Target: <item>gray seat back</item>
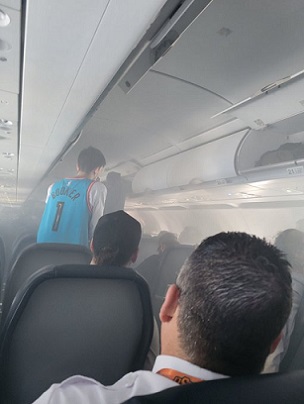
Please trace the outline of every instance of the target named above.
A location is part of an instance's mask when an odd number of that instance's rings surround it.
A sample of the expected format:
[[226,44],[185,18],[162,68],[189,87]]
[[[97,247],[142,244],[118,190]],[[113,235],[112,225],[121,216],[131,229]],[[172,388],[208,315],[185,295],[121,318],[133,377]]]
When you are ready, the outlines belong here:
[[[2,292],[2,283],[4,279],[6,260],[6,258],[5,247],[3,239],[0,235],[0,287]],[[1,297],[1,293],[0,295]]]
[[46,267],[34,274],[25,286],[19,291],[8,315],[1,335],[0,346],[0,378],[2,397],[1,403],[18,404],[26,404],[32,402],[54,383],[58,383],[75,374],[79,374],[94,378],[104,384],[112,384],[126,373],[142,368],[151,342],[153,326],[153,317],[148,287],[145,281],[131,269],[114,267],[102,267],[86,265],[65,265],[56,267],[52,266]]
[[13,243],[11,249],[11,253],[10,257],[9,262],[7,262],[7,271],[9,274],[9,272],[17,258],[24,249],[31,245],[36,243],[36,239],[37,239],[36,233],[22,233]]
[[71,264],[75,263],[84,264],[89,264],[91,259],[91,253],[89,249],[80,245],[48,243],[35,243],[22,250],[16,259],[7,277],[4,293],[3,304],[2,322],[6,316],[16,294],[31,275],[39,269],[47,265]]
[[[294,327],[289,343],[287,351],[280,365],[280,372],[289,371],[293,370],[304,369],[304,277],[297,275],[297,292],[301,298],[299,304],[297,313],[295,319]],[[295,299],[293,303],[295,303]]]
[[188,245],[178,245],[180,246],[169,248],[165,253],[161,260],[158,273],[155,274],[157,281],[151,293],[152,299],[153,311],[156,319],[159,319],[159,311],[164,300],[168,286],[171,284],[175,283],[178,274],[180,269],[186,260],[191,254],[195,247]]
[[136,261],[134,265],[136,268],[147,258],[152,255],[157,254],[158,242],[158,237],[152,237],[147,235],[143,235],[140,241],[137,260]]

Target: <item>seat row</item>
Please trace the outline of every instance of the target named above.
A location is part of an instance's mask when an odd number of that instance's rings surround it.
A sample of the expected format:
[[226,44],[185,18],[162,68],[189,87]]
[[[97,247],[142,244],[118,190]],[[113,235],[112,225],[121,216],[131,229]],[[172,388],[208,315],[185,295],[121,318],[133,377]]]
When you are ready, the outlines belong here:
[[[1,403],[30,403],[44,391],[50,384],[62,380],[71,375],[81,373],[92,377],[104,384],[111,384],[129,371],[141,368],[151,340],[153,320],[149,291],[145,282],[132,270],[124,268],[88,266],[91,256],[89,249],[79,246],[58,244],[32,244],[18,256],[7,278],[7,284],[3,304],[3,316],[1,326],[0,349],[0,376],[3,394]],[[175,282],[176,275],[185,260],[193,250],[192,246],[181,245],[168,249],[162,258],[159,267],[150,269],[155,273],[150,288],[153,311],[156,319],[168,284]],[[304,369],[303,359],[304,339],[304,302],[301,302],[292,339],[282,369],[286,371],[293,369]],[[40,269],[46,264],[53,265]]]
[[4,404],[30,404],[37,398],[52,384],[63,380],[75,374],[85,375],[106,384],[112,384],[128,372],[142,369],[150,346],[153,330],[153,316],[147,283],[134,271],[127,268],[73,264],[54,266],[47,266],[35,272],[18,291],[4,319],[1,330],[0,343],[0,402]]

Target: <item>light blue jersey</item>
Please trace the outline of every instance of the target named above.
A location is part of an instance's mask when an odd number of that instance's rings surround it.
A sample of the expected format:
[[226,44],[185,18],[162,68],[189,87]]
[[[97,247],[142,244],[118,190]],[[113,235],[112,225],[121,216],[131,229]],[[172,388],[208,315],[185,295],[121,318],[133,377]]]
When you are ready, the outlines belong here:
[[90,204],[88,196],[90,189],[95,182],[89,179],[83,178],[67,178],[54,183],[50,188],[45,208],[39,228],[37,238],[37,243],[62,243],[77,244],[89,246],[89,225],[91,217],[92,208]]

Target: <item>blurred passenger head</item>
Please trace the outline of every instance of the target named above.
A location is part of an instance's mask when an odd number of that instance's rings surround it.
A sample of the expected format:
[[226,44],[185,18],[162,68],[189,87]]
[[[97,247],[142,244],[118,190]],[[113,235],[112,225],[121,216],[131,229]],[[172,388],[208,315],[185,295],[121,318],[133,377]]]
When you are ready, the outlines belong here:
[[298,230],[294,229],[288,229],[278,234],[275,240],[275,246],[279,249],[285,254],[287,259],[291,265],[293,271],[299,273],[304,274],[304,233]]
[[98,222],[95,229],[92,242],[93,258],[93,263],[97,265],[105,265],[126,266],[131,262],[135,262],[136,258],[137,258],[138,248],[141,236],[141,224],[131,216],[121,210],[107,214],[101,217]]
[[[290,313],[292,290],[289,264],[278,249],[263,240],[245,233],[220,233],[207,239],[200,244],[185,263],[178,276],[176,283],[169,288],[160,313],[162,324],[162,353],[174,355],[173,346],[182,352],[182,357],[199,366],[215,372],[233,376],[259,373],[262,369],[267,355],[275,349],[280,339],[280,333]],[[172,335],[179,335],[172,344]]]
[[163,252],[167,249],[179,245],[176,235],[170,232],[165,231],[161,231],[158,236],[158,253],[162,253]]
[[101,151],[93,147],[89,147],[87,148],[82,150],[79,155],[78,158],[78,162],[77,166],[78,170],[88,174],[93,173],[91,172],[96,171],[97,176],[101,168],[105,166],[106,164],[105,158]]
[[202,234],[201,233],[196,227],[190,226],[186,226],[182,232],[180,234],[178,240],[180,243],[188,245],[198,245],[200,242],[202,238]]

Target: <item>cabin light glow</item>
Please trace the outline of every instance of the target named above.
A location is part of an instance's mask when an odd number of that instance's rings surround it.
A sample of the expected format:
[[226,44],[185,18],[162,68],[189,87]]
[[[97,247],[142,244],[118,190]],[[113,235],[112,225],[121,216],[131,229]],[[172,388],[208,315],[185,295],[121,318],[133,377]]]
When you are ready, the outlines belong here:
[[9,25],[10,23],[10,19],[9,15],[2,10],[0,8],[0,27],[5,27]]
[[7,51],[11,50],[12,47],[10,43],[9,42],[4,40],[0,38],[0,51]]
[[293,194],[299,194],[300,191],[297,189],[291,189],[287,188],[286,190],[285,188],[286,193]]
[[4,128],[4,127],[8,129],[10,129],[13,124],[11,121],[3,119],[0,119],[0,128]]
[[11,158],[11,159],[16,155],[14,153],[10,152],[4,152],[2,153],[5,159],[6,158]]

